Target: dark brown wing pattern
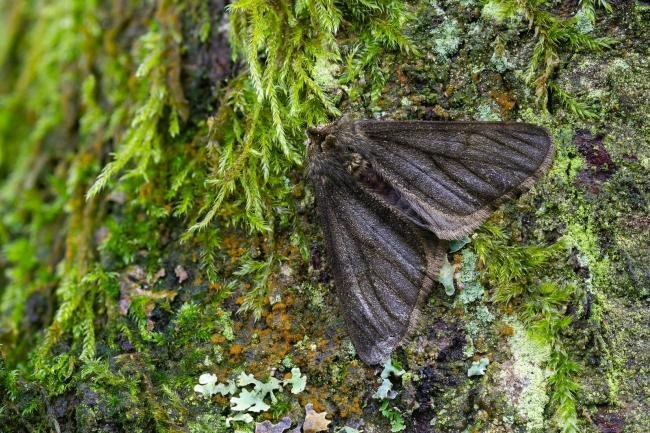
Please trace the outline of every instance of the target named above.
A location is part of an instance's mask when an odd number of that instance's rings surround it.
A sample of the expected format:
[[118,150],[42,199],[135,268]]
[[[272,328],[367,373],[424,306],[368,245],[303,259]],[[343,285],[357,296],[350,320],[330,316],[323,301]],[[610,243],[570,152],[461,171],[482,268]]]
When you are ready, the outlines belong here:
[[358,141],[358,150],[394,189],[401,193],[420,218],[411,220],[418,225],[426,222],[425,226],[442,239],[455,239],[471,233],[502,203],[510,197],[529,188],[548,168],[552,162],[553,149],[548,134],[543,128],[522,123],[458,122],[405,122],[368,120],[355,122],[355,130],[366,138]]
[[446,241],[471,233],[506,199],[530,187],[550,167],[553,151],[549,136],[544,129],[532,125],[517,123],[354,121],[344,118],[332,124],[310,130],[309,173],[315,188],[316,202],[321,218],[338,296],[350,336],[361,359],[370,364],[382,363],[408,334],[417,321],[421,307],[436,278],[446,250]]
[[312,169],[311,174],[315,189],[316,201],[321,218],[338,298],[349,334],[361,359],[371,365],[383,362],[408,333],[417,320],[420,307],[430,290],[439,270],[441,259],[446,247],[431,234],[414,225],[375,199],[351,179],[338,160],[325,154],[320,154],[317,169]]

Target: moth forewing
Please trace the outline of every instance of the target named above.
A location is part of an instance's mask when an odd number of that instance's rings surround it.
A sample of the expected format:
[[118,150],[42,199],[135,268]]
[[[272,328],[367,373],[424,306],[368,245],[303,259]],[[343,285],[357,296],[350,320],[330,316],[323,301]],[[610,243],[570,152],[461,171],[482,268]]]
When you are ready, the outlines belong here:
[[358,126],[364,137],[358,144],[360,152],[368,159],[370,165],[407,201],[418,216],[410,220],[419,225],[423,219],[427,228],[443,239],[459,238],[472,232],[504,201],[527,189],[548,170],[552,160],[553,150],[548,133],[542,128],[529,124],[510,122],[401,122],[361,121]]

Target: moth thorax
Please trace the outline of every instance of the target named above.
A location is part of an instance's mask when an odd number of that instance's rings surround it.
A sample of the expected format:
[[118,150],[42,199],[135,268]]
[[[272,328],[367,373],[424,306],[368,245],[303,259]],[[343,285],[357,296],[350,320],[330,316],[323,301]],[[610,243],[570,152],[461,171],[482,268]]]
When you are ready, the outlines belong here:
[[346,155],[346,169],[350,174],[356,178],[360,176],[361,172],[365,170],[368,166],[367,162],[360,154],[356,153],[350,153]]

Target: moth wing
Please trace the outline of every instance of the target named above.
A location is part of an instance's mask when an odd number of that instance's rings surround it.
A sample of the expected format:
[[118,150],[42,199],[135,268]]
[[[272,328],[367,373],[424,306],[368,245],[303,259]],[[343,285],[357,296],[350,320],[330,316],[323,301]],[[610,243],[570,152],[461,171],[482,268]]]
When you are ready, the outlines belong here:
[[552,162],[553,150],[550,138],[545,129],[530,124],[510,122],[407,122],[371,121],[356,122],[358,130],[367,138],[360,141],[359,150],[372,165],[408,202],[411,208],[420,218],[410,218],[413,222],[430,230],[442,239],[455,239],[473,232],[505,200],[527,189],[546,172]]
[[337,294],[350,337],[360,358],[368,364],[381,364],[401,342],[418,320],[421,306],[429,292],[438,273],[446,246],[432,234],[414,225],[381,202],[372,197],[337,164],[326,165],[316,172],[311,171],[318,210],[321,218]]

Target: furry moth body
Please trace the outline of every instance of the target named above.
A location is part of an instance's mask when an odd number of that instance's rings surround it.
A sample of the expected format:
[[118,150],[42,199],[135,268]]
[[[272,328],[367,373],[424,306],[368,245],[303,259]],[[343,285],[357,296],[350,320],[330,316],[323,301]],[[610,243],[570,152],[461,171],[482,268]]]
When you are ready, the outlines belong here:
[[394,121],[372,120],[355,121],[345,117],[333,123],[308,130],[308,173],[314,186],[316,202],[324,233],[337,294],[350,337],[361,359],[368,364],[380,364],[406,338],[417,323],[422,305],[434,284],[447,248],[447,241],[472,233],[503,201],[527,189],[546,172],[552,161],[553,150],[549,136],[543,128],[523,123]]

